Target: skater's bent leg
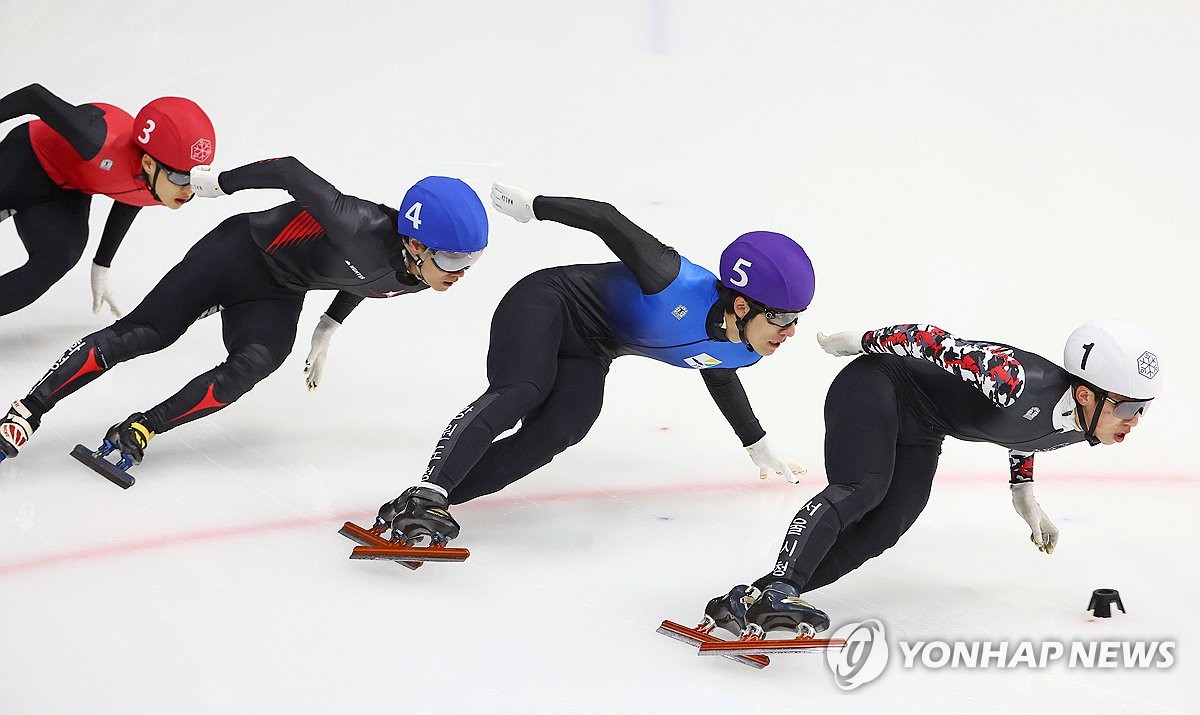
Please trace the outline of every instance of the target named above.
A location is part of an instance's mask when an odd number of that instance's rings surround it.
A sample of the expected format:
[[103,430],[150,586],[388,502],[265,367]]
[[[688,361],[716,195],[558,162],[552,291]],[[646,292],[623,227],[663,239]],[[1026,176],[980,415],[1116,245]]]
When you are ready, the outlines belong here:
[[497,436],[509,429],[542,404],[551,386],[538,383],[525,381],[501,386],[491,385],[486,392],[453,417],[440,436],[422,479],[437,485],[449,492],[455,489],[462,479],[488,450]]
[[883,500],[891,484],[899,424],[896,393],[890,379],[869,362],[859,359],[847,366],[831,384],[825,404],[826,437],[825,458],[829,485],[805,504],[795,516],[789,525],[775,565],[768,574],[755,582],[756,586],[777,579],[788,580],[803,592],[813,573],[845,528],[861,519]]
[[174,343],[207,308],[222,303],[229,295],[229,282],[237,279],[237,271],[223,265],[232,257],[212,240],[221,238],[218,227],[189,251],[185,258],[167,273],[134,310],[108,328],[88,336],[70,347],[30,392],[30,399],[44,411],[118,363],[162,349]]
[[440,437],[422,479],[450,492],[456,488],[489,448],[498,435],[510,429],[540,406],[551,392],[557,377],[559,352],[567,333],[568,319],[561,297],[536,280],[539,274],[533,274],[515,285],[499,304],[492,321],[487,365],[489,388],[484,394],[452,419]]
[[63,192],[62,198],[28,207],[13,216],[14,223],[28,254],[27,263],[0,276],[0,315],[10,314],[28,306],[44,294],[68,272],[82,257],[88,238],[88,218],[91,197],[74,192]]
[[145,425],[158,434],[213,413],[234,402],[282,365],[293,345],[303,298],[299,295],[291,298],[243,302],[228,308],[222,313],[223,333],[229,355],[226,361],[195,378],[174,395],[145,413]]
[[926,506],[941,450],[941,446],[898,446],[891,486],[882,502],[860,520],[844,529],[805,585],[806,590],[813,590],[832,583],[870,559],[879,555],[896,544],[901,536],[909,529]]
[[60,401],[96,379],[115,365],[135,357],[162,349],[167,343],[153,327],[121,320],[72,344],[33,387],[23,402],[38,416],[47,412]]
[[491,445],[462,481],[450,494],[451,503],[459,504],[484,495],[496,492],[549,463],[554,457],[582,440],[599,416],[602,407],[604,386],[609,364],[604,360],[585,358],[564,358],[559,360],[556,382],[547,399],[522,421],[521,427],[513,434]]

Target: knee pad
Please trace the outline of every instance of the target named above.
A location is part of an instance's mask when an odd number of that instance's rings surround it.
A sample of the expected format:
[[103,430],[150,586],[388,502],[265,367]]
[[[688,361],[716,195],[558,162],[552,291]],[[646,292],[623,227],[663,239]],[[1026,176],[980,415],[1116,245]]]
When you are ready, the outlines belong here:
[[513,427],[520,420],[524,418],[546,399],[547,393],[531,382],[522,381],[488,391],[467,410],[474,408],[481,414],[480,420],[497,433],[503,432]]
[[220,389],[219,398],[227,402],[232,402],[248,391],[257,383],[275,371],[282,363],[286,355],[273,354],[270,349],[261,344],[252,344],[239,348],[230,355],[215,377],[214,382]]
[[91,341],[99,356],[102,356],[106,367],[110,367],[135,357],[161,350],[166,345],[157,330],[148,325],[142,324],[123,325],[119,320],[115,325],[102,330],[92,336]]
[[857,485],[835,484],[829,485],[821,494],[827,494],[830,507],[839,517],[843,526],[858,521],[881,502],[886,493],[887,483],[879,487],[869,482]]

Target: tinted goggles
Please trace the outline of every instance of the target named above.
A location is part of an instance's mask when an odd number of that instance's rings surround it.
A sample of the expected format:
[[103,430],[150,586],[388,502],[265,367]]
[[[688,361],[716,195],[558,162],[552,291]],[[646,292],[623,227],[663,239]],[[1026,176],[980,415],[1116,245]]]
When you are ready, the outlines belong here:
[[443,272],[452,273],[465,270],[478,261],[484,251],[465,252],[451,252],[434,250],[430,257],[434,264]]
[[181,187],[191,185],[190,171],[182,171],[175,169],[155,160],[162,171],[170,183]]
[[802,311],[784,311],[768,307],[756,301],[749,301],[757,307],[763,314],[768,322],[773,325],[780,328],[786,328],[796,323]]
[[1152,400],[1143,400],[1127,399],[1119,400],[1106,396],[1105,400],[1113,404],[1113,415],[1119,419],[1126,420],[1133,419],[1136,415],[1144,413]]

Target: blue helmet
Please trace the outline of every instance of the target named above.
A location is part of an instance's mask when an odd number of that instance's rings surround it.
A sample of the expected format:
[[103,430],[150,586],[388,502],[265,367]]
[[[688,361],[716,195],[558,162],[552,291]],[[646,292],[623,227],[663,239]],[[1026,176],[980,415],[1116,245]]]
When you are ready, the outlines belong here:
[[480,251],[487,245],[488,221],[484,207],[476,192],[460,179],[431,175],[419,181],[406,192],[400,208],[397,227],[400,234],[415,239],[433,250],[457,253],[471,253]]

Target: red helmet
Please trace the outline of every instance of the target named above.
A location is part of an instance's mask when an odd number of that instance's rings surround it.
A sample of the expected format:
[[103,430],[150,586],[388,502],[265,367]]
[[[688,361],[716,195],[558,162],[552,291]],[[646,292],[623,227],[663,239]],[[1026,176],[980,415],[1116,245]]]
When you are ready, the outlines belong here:
[[211,121],[202,109],[191,100],[177,97],[161,97],[150,102],[138,112],[133,124],[133,141],[143,151],[162,163],[174,169],[187,171],[197,165],[211,164],[216,149],[215,134]]

